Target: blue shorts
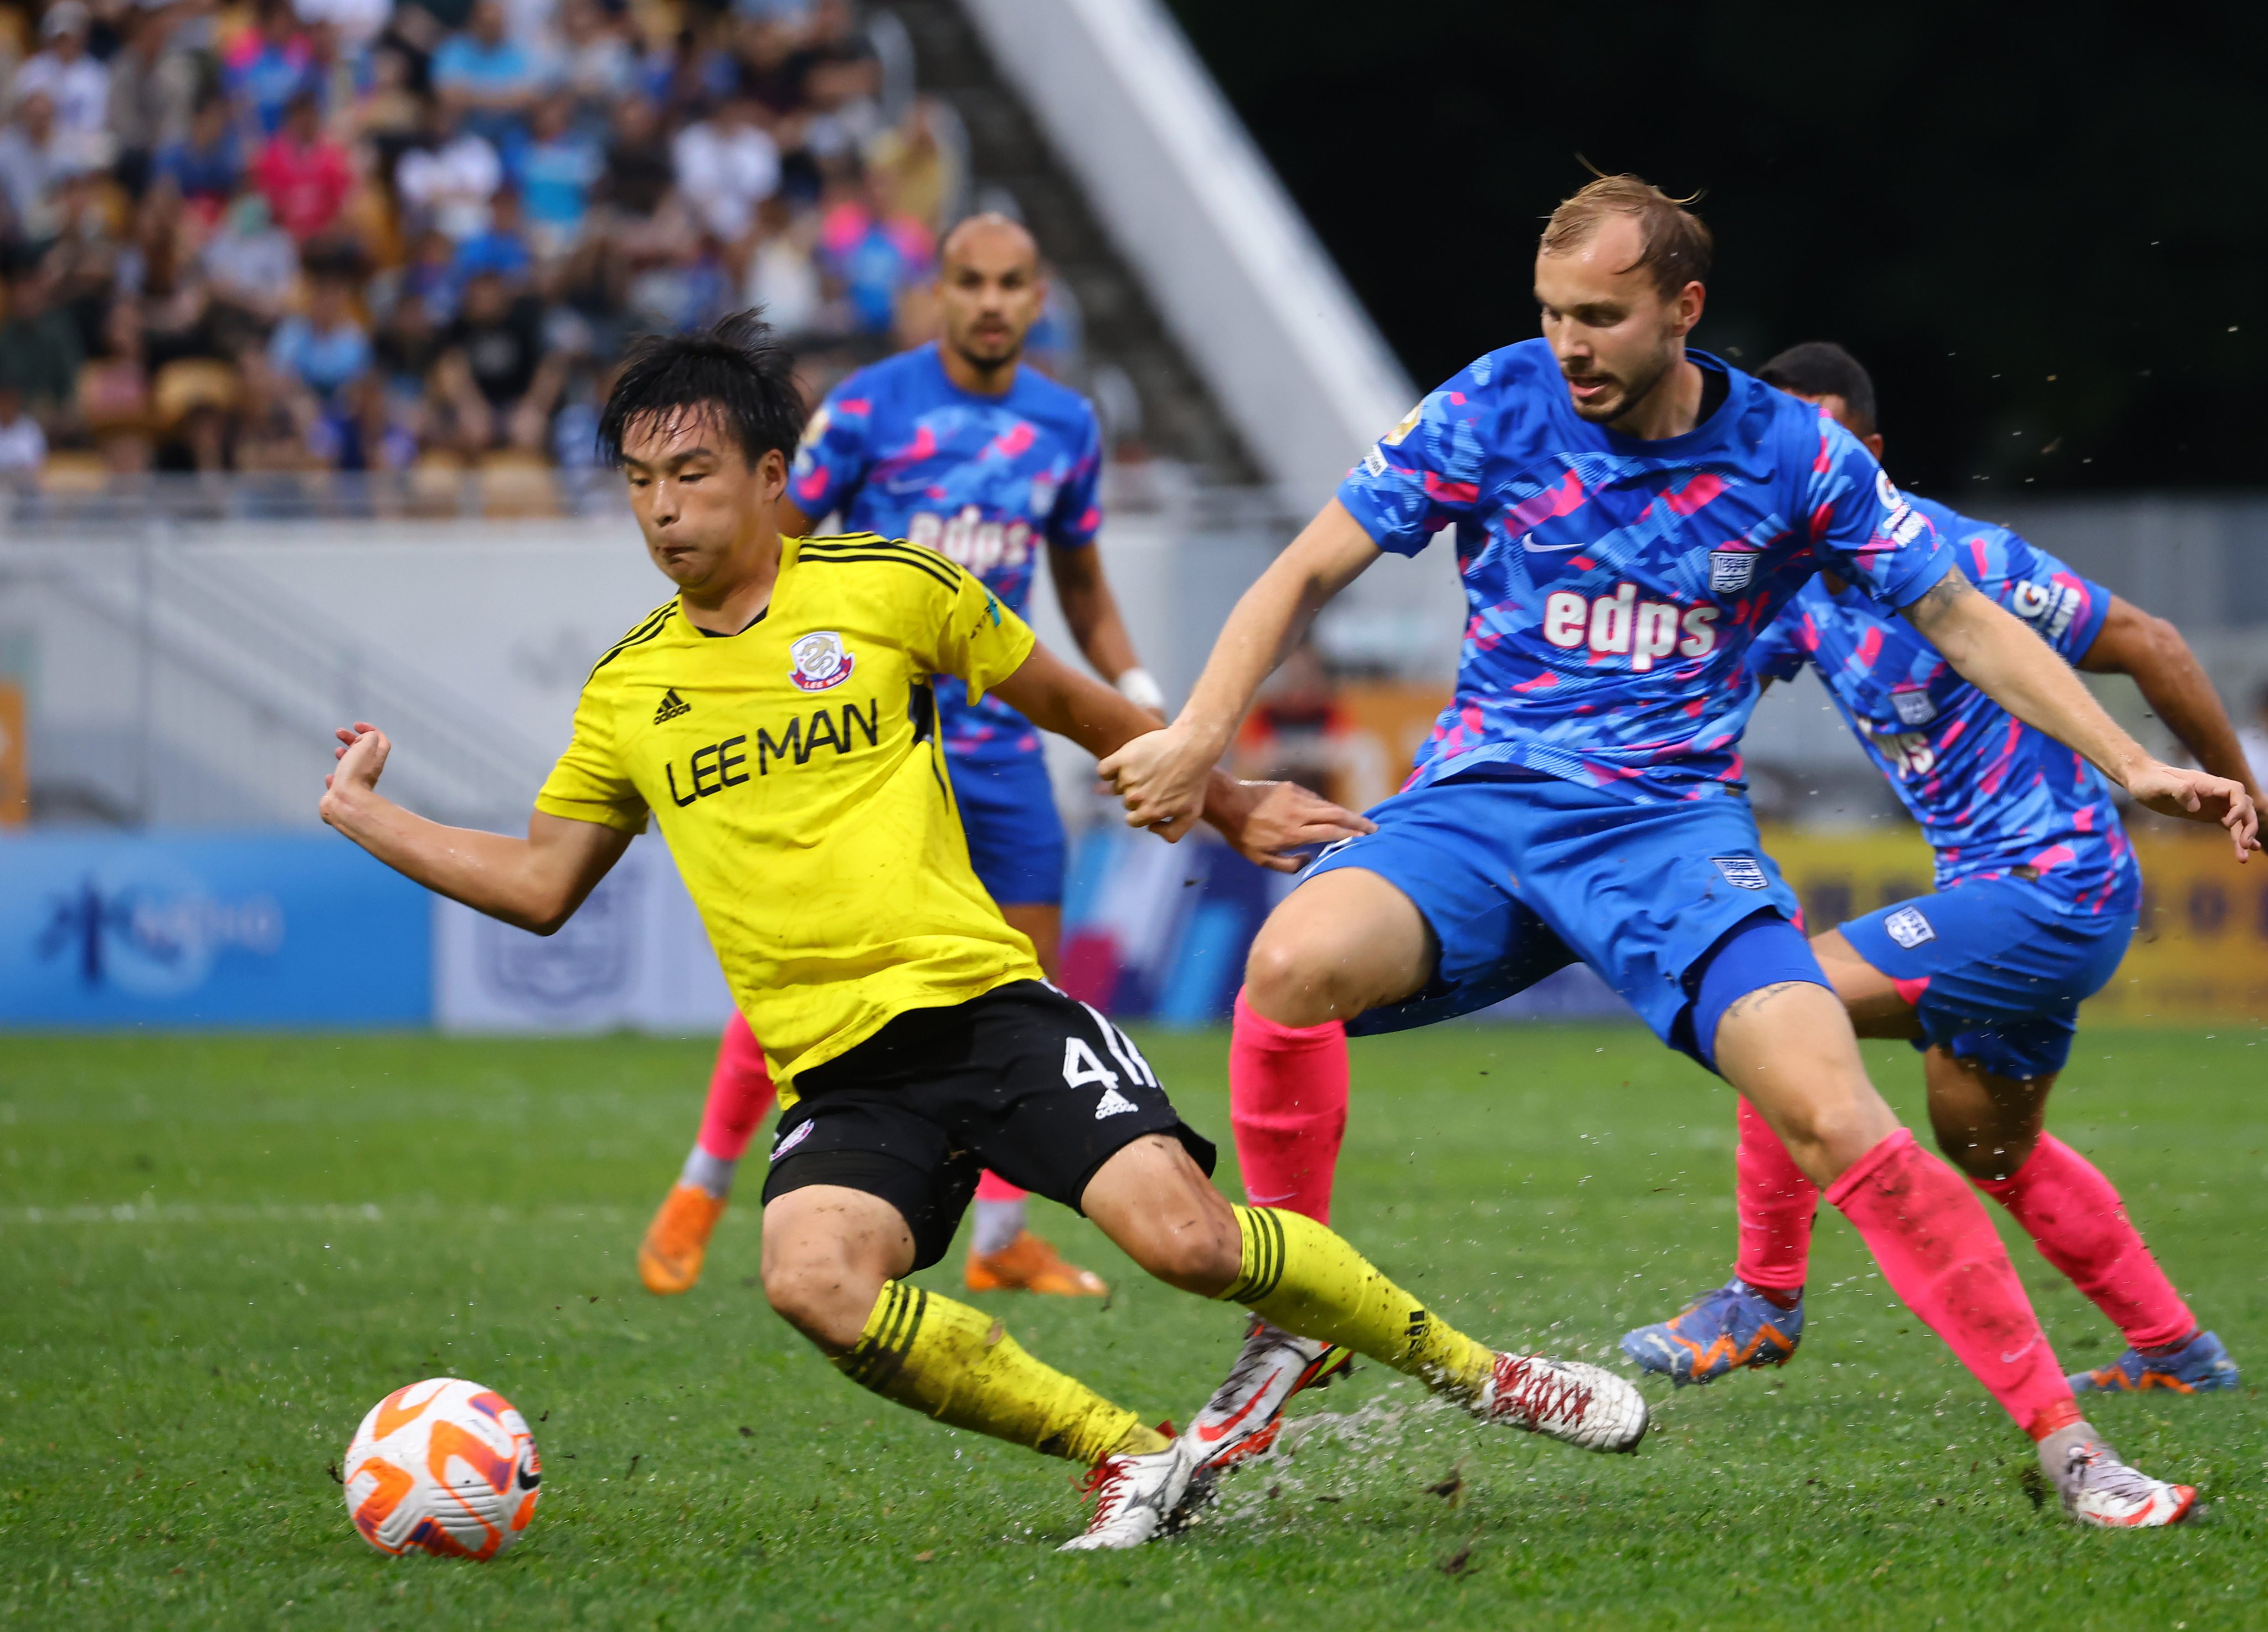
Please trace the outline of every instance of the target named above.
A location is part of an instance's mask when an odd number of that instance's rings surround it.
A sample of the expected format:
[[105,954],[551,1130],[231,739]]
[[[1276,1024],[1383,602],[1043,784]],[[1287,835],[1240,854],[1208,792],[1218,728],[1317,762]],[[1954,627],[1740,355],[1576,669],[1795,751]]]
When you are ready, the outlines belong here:
[[1367,812],[1379,829],[1327,849],[1305,876],[1351,867],[1382,876],[1417,904],[1440,947],[1432,982],[1411,998],[1368,1011],[1347,1026],[1354,1035],[1406,1029],[1480,1010],[1579,959],[1593,968],[1667,1042],[1696,1053],[1677,1023],[1692,998],[1686,976],[1729,929],[1764,908],[1793,920],[1798,902],[1763,849],[1747,801],[1729,796],[1680,804],[1641,805],[1554,777],[1449,780],[1393,797]]
[[1866,960],[1892,979],[1918,1013],[1923,1033],[1915,1048],[1941,1047],[2000,1076],[2027,1080],[2059,1070],[2067,1060],[2080,1003],[2109,981],[2124,956],[2138,918],[2132,913],[2074,915],[2062,912],[2035,886],[2012,878],[1970,881],[1843,923],[1839,930]]
[[1066,856],[1065,836],[1042,754],[1034,752],[965,759],[947,754],[947,764],[975,872],[997,905],[1061,905]]

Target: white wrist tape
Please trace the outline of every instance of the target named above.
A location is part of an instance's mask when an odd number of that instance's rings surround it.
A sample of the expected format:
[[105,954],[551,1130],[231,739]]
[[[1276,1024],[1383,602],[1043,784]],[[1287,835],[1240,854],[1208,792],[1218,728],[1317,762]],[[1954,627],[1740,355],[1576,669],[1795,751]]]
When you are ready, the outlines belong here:
[[1125,671],[1116,680],[1116,686],[1123,695],[1137,705],[1162,716],[1166,711],[1166,698],[1161,687],[1148,671],[1138,666]]

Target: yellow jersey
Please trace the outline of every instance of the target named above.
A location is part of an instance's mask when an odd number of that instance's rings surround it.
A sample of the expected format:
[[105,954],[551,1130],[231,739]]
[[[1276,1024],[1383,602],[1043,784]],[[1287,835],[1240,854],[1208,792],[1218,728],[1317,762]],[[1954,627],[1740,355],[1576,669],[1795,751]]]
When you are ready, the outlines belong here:
[[603,656],[583,687],[570,744],[535,801],[545,813],[637,833],[653,813],[714,945],[733,996],[762,1047],[784,1104],[793,1103],[796,1074],[841,1055],[905,1010],[947,1006],[1042,973],[1027,939],[1007,925],[974,873],[937,733],[932,675],[959,676],[974,699],[1016,671],[1034,647],[1033,633],[976,578],[927,548],[859,534],[783,540],[780,570],[768,608],[739,635],[713,636],[688,623],[675,599],[656,609]]

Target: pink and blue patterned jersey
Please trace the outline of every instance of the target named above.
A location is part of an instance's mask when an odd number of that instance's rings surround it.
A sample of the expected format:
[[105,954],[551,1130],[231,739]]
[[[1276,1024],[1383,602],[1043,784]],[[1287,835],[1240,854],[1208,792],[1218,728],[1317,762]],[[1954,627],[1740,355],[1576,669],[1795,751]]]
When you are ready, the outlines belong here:
[[[1010,391],[996,398],[965,393],[952,383],[932,343],[851,373],[829,393],[807,426],[791,470],[788,496],[814,522],[835,511],[847,530],[866,531],[931,547],[978,577],[1001,601],[1021,616],[1027,606],[1039,548],[1090,547],[1101,526],[1098,489],[1101,460],[1099,422],[1086,399],[1027,366],[1019,369]],[[941,741],[949,754],[969,755],[1039,752],[1038,734],[1015,711],[990,695],[972,708],[958,679],[938,679]]]
[[1758,691],[1742,659],[1750,641],[1820,567],[1837,570],[1893,607],[1911,604],[1951,570],[1951,559],[1926,517],[1893,489],[1863,446],[1826,416],[1703,352],[1688,353],[1724,399],[1690,433],[1641,442],[1578,417],[1549,346],[1539,338],[1488,354],[1433,392],[1345,478],[1337,497],[1382,549],[1414,555],[1438,529],[1452,525],[1469,608],[1454,696],[1418,757],[1409,788],[1464,774],[1543,773],[1647,803],[1745,795],[1738,744]]
[[[1759,677],[1792,680],[1808,660],[1818,670],[1849,725],[1920,826],[1935,852],[1937,888],[1979,878],[2029,877],[2068,911],[2093,913],[2134,911],[2141,878],[2105,778],[2077,753],[2015,719],[1955,672],[1916,630],[1853,590],[1837,592],[1815,578],[1749,650],[1749,667]],[[1964,518],[1933,501],[1909,501],[1930,517],[1965,576],[2074,663],[2090,649],[2110,609],[2111,594],[2003,526]]]

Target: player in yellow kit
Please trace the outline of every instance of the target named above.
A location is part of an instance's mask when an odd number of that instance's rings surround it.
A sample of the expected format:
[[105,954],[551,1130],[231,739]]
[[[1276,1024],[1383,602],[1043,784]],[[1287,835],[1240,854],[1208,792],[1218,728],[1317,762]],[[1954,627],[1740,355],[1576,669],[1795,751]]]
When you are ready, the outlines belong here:
[[[387,864],[468,906],[541,933],[563,924],[650,818],[657,819],[781,1090],[783,1112],[764,1193],[763,1283],[772,1305],[858,1384],[944,1421],[1093,1466],[1096,1511],[1073,1547],[1132,1547],[1157,1533],[1182,1500],[1203,1453],[1029,1356],[986,1315],[905,1282],[944,1253],[983,1167],[1084,1212],[1147,1271],[1188,1291],[1236,1301],[1288,1330],[1373,1356],[1496,1422],[1599,1451],[1634,1449],[1646,1422],[1632,1386],[1600,1368],[1491,1352],[1433,1316],[1323,1226],[1297,1215],[1232,1206],[1209,1182],[1213,1147],[1182,1122],[1134,1045],[1098,1013],[1044,982],[1027,939],[1008,927],[974,876],[935,735],[932,676],[951,675],[1102,754],[1155,724],[1134,702],[1063,665],[976,579],[927,548],[873,535],[783,540],[775,521],[800,415],[787,358],[749,314],[701,334],[646,342],[624,366],[601,421],[652,557],[680,589],[604,655],[584,687],[571,743],[541,793],[525,840],[445,827],[404,812],[376,791],[389,745],[367,724],[344,729],[323,817]],[[1206,816],[1242,848],[1285,868],[1285,849],[1359,832],[1361,820],[1287,784],[1242,784],[1215,775]]]

